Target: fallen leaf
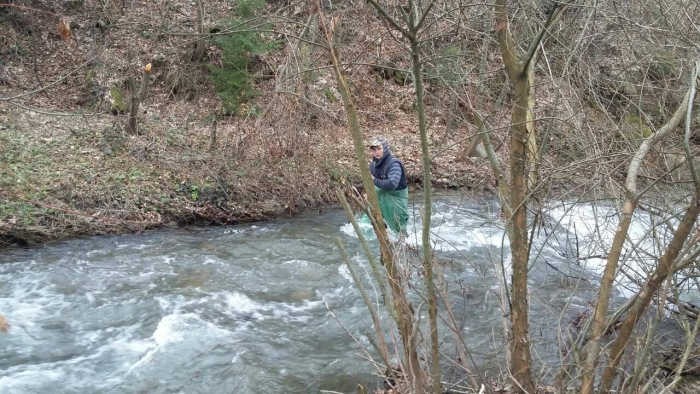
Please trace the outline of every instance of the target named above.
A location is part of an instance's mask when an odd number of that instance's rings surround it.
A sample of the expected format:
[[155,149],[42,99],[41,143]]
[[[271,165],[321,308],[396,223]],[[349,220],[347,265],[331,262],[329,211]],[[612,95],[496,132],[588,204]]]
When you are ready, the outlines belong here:
[[62,38],[66,43],[70,43],[70,39],[72,35],[72,32],[70,28],[70,20],[67,18],[63,17],[59,17],[58,28],[57,26],[58,31]]

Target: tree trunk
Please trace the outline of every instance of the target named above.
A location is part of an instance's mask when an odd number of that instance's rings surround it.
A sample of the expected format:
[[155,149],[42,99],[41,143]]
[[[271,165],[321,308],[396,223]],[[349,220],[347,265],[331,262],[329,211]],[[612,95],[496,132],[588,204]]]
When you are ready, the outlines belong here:
[[528,243],[526,193],[528,185],[528,175],[526,171],[526,164],[528,157],[528,141],[531,134],[534,139],[534,126],[529,116],[531,101],[531,73],[528,69],[533,66],[529,61],[525,64],[521,63],[515,55],[515,46],[508,28],[508,18],[505,0],[495,0],[496,32],[502,57],[506,71],[516,90],[516,100],[513,110],[510,143],[510,206],[512,214],[508,219],[511,248],[512,270],[511,319],[511,333],[510,344],[511,360],[510,369],[514,382],[514,391],[521,393],[535,393],[535,385],[532,379],[528,311],[528,261],[529,247]]
[[511,243],[512,273],[512,290],[511,303],[512,335],[511,348],[512,360],[511,373],[523,390],[529,393],[535,393],[530,370],[531,364],[528,311],[528,257],[527,210],[526,201],[527,179],[526,169],[528,132],[526,127],[530,84],[526,77],[514,81],[516,89],[516,101],[512,119],[513,124],[510,151],[510,176],[511,182],[510,199],[514,213],[510,219],[513,229]]
[[427,129],[425,114],[423,90],[423,83],[421,73],[420,49],[417,40],[411,39],[411,46],[417,110],[418,115],[422,154],[424,194],[424,201],[422,230],[423,264],[425,269],[426,287],[428,297],[432,366],[433,388],[436,394],[442,394],[439,349],[439,339],[437,325],[437,304],[434,280],[432,252],[430,241],[430,230],[432,210],[431,193],[432,189],[430,167],[431,160],[428,148]]
[[198,39],[195,41],[191,59],[195,61],[203,60],[206,48],[204,37],[204,20],[203,0],[196,0],[195,4],[197,17]]
[[135,91],[135,85],[132,78],[130,81],[131,96],[130,107],[127,120],[127,131],[132,134],[138,134],[138,123],[137,125],[138,109],[141,101],[145,95],[149,80],[149,76],[152,64],[148,63],[143,70],[142,81],[140,88],[138,92]]
[[423,253],[423,263],[425,270],[427,296],[428,300],[431,346],[431,371],[434,392],[438,394],[442,393],[441,380],[439,346],[439,339],[437,327],[437,304],[433,270],[432,251],[430,243],[430,228],[432,211],[431,192],[430,156],[428,147],[427,126],[425,119],[425,113],[422,76],[421,72],[420,45],[418,37],[421,27],[435,2],[431,1],[424,11],[420,10],[419,4],[409,0],[409,12],[407,16],[407,28],[402,26],[395,20],[374,0],[368,0],[372,5],[382,16],[388,22],[401,32],[404,37],[409,40],[412,58],[412,71],[415,83],[416,104],[418,116],[422,153],[423,177],[425,205],[423,211],[422,239]]
[[[528,97],[526,117],[527,139],[527,156],[529,165],[528,174],[528,192],[533,190],[537,182],[538,176],[538,171],[540,159],[540,150],[538,149],[537,138],[534,122],[535,93],[534,90],[534,67],[528,67],[527,74],[527,80],[531,91],[528,92]],[[535,59],[531,63],[536,64]]]

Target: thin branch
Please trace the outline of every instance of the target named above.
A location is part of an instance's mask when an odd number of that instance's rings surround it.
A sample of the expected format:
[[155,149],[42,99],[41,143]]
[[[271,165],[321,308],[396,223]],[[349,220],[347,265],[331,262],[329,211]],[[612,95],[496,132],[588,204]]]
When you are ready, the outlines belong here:
[[400,25],[399,25],[397,21],[388,14],[375,0],[368,0],[379,13],[395,28],[401,32],[404,36],[410,40],[414,40],[414,35]]
[[395,312],[392,307],[389,293],[387,292],[384,278],[374,257],[364,236],[344,195],[340,190],[336,190],[336,193],[345,211],[347,216],[351,223],[367,257],[383,297],[386,306],[392,316],[396,320]]
[[700,179],[694,163],[694,157],[689,145],[691,121],[692,121],[692,109],[695,96],[699,69],[700,69],[700,61],[696,61],[692,76],[688,102],[687,107],[687,112],[685,122],[685,130],[683,147],[687,158],[688,164],[697,193],[700,194]]
[[54,112],[50,112],[40,109],[29,107],[11,100],[9,100],[8,103],[17,107],[21,108],[25,110],[34,112],[45,115],[54,116],[68,117],[77,116],[97,116],[102,114],[97,112],[88,114],[82,113],[68,113]]
[[416,24],[415,29],[417,31],[420,29],[431,9],[434,5],[435,4],[435,0],[432,0],[431,2],[423,13],[418,23]]
[[670,120],[665,124],[656,132],[644,140],[635,154],[630,164],[625,185],[628,193],[633,193],[637,198],[638,196],[636,185],[638,172],[643,161],[647,154],[656,143],[663,139],[669,134],[678,126],[685,116],[690,98],[690,89],[689,89],[682,102],[676,110]]
[[390,360],[388,354],[388,349],[383,334],[383,330],[381,325],[379,316],[371,301],[371,300],[359,277],[353,267],[347,254],[340,238],[336,236],[335,242],[338,247],[342,257],[358,289],[359,290],[371,316],[376,334],[379,341],[379,347],[380,355],[388,368],[390,365]]
[[[30,18],[30,26],[32,33],[32,57],[33,69],[35,77],[38,83],[39,88],[43,88],[43,83],[40,75],[38,69],[37,41],[35,32],[36,30],[36,23],[34,14],[33,10],[29,10]],[[45,91],[44,92],[47,98],[49,98]]]
[[0,7],[10,7],[19,9],[27,11],[33,11],[59,17],[61,16],[59,15],[49,11],[41,10],[36,8],[23,6],[14,4],[2,3],[0,3]]
[[496,16],[496,25],[495,29],[505,69],[510,77],[512,78],[522,74],[522,66],[514,52],[515,50],[515,44],[509,30],[508,15],[506,5],[506,0],[495,0],[494,9]]
[[544,26],[540,31],[535,39],[531,44],[526,56],[525,57],[522,64],[522,68],[520,72],[522,74],[526,73],[530,63],[534,58],[540,44],[553,23],[557,18],[563,9],[558,3],[554,3],[554,7],[550,13],[548,18]]

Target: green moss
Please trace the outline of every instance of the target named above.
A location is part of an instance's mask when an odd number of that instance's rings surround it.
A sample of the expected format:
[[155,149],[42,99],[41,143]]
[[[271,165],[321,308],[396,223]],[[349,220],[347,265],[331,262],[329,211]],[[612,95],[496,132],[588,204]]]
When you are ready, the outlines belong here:
[[401,86],[404,86],[411,83],[412,79],[409,73],[398,70],[394,72],[393,80],[394,78],[395,83]]
[[334,103],[338,102],[338,100],[328,86],[322,90],[322,92],[323,94],[329,102]]
[[96,70],[92,69],[86,73],[86,82],[87,84],[91,84],[96,76]]
[[639,116],[635,115],[627,115],[623,120],[623,122],[631,124],[642,125],[643,125],[643,121],[642,120]]
[[651,136],[653,133],[650,127],[646,125],[644,121],[640,117],[636,115],[627,115],[623,120],[623,122],[630,125],[634,125],[633,129],[630,136],[636,139],[645,139]]
[[113,101],[111,109],[112,114],[126,113],[126,105],[125,107],[123,96],[120,89],[115,85],[110,91],[110,95]]

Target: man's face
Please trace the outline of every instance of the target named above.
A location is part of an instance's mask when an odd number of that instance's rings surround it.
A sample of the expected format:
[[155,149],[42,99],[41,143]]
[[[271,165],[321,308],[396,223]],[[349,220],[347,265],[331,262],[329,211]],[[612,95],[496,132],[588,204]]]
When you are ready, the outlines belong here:
[[373,157],[379,160],[380,159],[382,158],[384,153],[384,149],[383,146],[379,145],[381,146],[374,146],[370,147],[372,154]]

